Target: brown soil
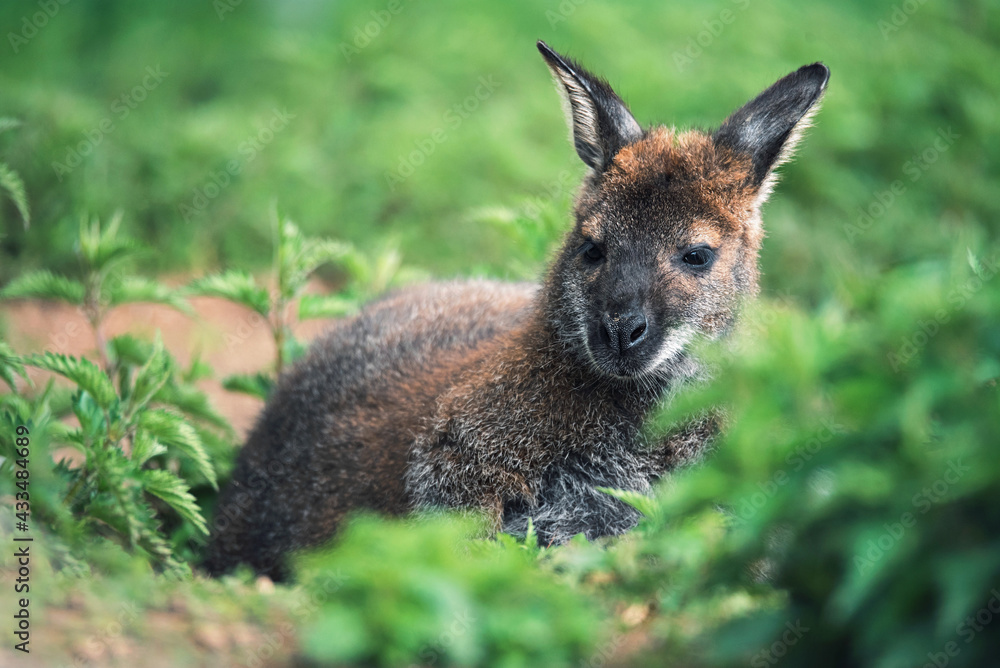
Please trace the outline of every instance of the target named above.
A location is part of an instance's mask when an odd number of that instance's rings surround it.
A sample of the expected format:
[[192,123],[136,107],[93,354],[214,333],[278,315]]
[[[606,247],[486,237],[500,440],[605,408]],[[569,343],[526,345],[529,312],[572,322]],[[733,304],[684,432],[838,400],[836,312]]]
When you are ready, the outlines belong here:
[[[154,304],[131,304],[118,307],[111,312],[104,327],[107,339],[125,333],[150,340],[159,332],[166,347],[182,365],[187,365],[197,354],[214,369],[214,377],[199,382],[199,387],[208,394],[212,405],[231,422],[241,439],[246,435],[262,405],[260,401],[246,395],[230,392],[222,388],[220,380],[231,374],[248,374],[273,368],[275,356],[273,340],[266,324],[259,316],[240,306],[221,299],[209,298],[191,298],[191,303],[197,314],[193,318],[168,307]],[[80,308],[62,303],[35,301],[17,301],[0,305],[0,320],[6,324],[8,342],[20,355],[48,351],[96,359],[95,338]],[[310,342],[326,327],[324,321],[308,321],[294,325],[293,330],[297,338]],[[29,375],[35,383],[45,382],[49,374],[29,368]]]

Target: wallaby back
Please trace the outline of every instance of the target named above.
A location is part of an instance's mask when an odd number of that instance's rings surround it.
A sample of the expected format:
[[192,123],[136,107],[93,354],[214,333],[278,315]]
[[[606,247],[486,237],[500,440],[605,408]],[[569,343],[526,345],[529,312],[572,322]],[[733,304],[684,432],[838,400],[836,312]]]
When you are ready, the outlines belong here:
[[478,281],[413,287],[370,305],[356,317],[335,324],[280,381],[239,456],[233,479],[220,501],[205,568],[218,575],[243,562],[278,580],[286,576],[284,558],[291,550],[326,542],[349,511],[364,508],[397,515],[421,507],[471,508],[486,512],[495,529],[524,534],[529,517],[544,542],[561,542],[581,532],[591,538],[626,531],[638,521],[635,510],[594,488],[601,486],[643,491],[667,471],[698,456],[715,430],[710,419],[683,426],[659,444],[643,442],[642,421],[656,402],[701,371],[684,349],[695,336],[718,337],[734,322],[740,300],[757,292],[757,256],[763,236],[760,209],[774,183],[774,167],[786,159],[825,88],[829,73],[820,63],[805,67],[782,79],[732,115],[714,134],[657,127],[644,131],[608,84],[539,42],[539,47],[562,92],[577,153],[590,169],[575,205],[575,220],[541,287]]

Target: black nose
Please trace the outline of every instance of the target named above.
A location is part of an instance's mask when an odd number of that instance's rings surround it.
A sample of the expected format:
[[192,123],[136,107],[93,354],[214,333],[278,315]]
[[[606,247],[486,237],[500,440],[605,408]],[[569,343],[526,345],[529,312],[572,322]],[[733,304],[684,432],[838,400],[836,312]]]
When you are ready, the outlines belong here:
[[605,313],[601,319],[601,333],[606,345],[619,354],[623,353],[639,344],[645,339],[647,331],[647,321],[645,315],[640,311],[633,311],[626,314],[615,314]]

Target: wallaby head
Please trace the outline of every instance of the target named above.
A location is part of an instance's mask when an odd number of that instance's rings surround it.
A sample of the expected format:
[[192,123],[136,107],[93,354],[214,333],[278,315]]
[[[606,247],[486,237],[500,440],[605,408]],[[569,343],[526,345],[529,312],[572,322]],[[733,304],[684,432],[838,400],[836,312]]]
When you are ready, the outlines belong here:
[[546,287],[551,321],[565,343],[603,376],[638,378],[665,373],[694,335],[720,336],[733,322],[740,297],[757,292],[757,258],[763,235],[760,210],[773,185],[776,167],[789,157],[825,89],[830,73],[820,62],[806,66],[781,79],[729,117],[716,132],[686,131],[659,126],[644,130],[607,83],[539,41],[539,49],[553,73],[563,99],[577,154],[590,169],[575,205],[575,223],[553,267]]

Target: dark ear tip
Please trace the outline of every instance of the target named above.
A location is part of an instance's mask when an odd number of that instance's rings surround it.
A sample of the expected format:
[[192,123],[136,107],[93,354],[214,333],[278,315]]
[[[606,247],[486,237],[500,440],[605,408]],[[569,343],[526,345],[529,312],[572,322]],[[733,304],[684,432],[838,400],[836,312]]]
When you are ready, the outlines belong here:
[[562,59],[557,53],[542,40],[538,40],[536,44],[538,50],[547,62],[554,64],[563,64]]
[[825,89],[830,77],[830,69],[821,62],[817,62],[812,64],[801,67],[796,74],[817,84],[821,90]]

